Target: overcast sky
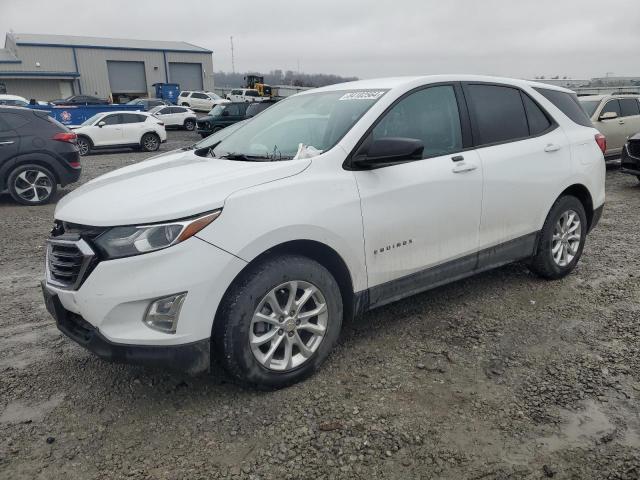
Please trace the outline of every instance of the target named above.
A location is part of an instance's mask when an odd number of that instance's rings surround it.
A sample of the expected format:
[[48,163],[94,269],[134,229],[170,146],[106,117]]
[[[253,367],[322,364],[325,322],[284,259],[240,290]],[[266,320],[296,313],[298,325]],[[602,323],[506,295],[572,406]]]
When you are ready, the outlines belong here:
[[330,73],[365,78],[406,74],[475,73],[523,77],[565,75],[575,78],[590,78],[611,72],[615,75],[640,75],[640,0],[263,0],[259,1],[155,0],[0,0],[0,36],[11,29],[16,32],[103,36],[108,37],[186,41],[213,50],[214,70],[231,71],[230,36],[234,38],[236,71],[298,70],[309,73]]

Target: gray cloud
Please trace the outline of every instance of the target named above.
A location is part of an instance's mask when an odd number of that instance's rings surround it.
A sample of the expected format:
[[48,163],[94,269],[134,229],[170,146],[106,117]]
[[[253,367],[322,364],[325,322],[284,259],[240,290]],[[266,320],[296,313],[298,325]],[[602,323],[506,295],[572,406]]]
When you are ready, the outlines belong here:
[[229,37],[233,34],[236,50],[236,70],[297,69],[298,61],[303,72],[355,75],[363,78],[404,74],[453,73],[477,73],[524,77],[559,74],[580,78],[604,75],[607,71],[620,75],[639,75],[640,5],[639,0],[481,0],[324,0],[320,2],[285,0],[230,2],[195,0],[187,2],[140,0],[0,0],[0,34],[11,29],[18,32],[87,35],[129,38],[176,40],[187,41],[213,50],[215,70],[231,71]]

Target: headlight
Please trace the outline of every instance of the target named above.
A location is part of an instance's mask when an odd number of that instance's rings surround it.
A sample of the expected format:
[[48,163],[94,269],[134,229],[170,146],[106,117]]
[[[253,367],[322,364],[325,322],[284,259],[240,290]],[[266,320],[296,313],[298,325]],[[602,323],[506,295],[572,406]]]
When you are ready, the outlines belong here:
[[122,258],[163,249],[181,242],[191,237],[211,223],[219,216],[222,210],[221,209],[194,218],[153,225],[113,227],[102,234],[95,239],[96,247],[109,259]]

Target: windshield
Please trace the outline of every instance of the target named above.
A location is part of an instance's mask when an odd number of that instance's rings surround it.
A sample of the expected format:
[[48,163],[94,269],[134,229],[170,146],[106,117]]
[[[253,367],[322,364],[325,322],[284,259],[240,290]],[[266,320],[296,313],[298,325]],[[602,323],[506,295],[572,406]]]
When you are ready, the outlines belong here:
[[91,125],[100,118],[103,114],[104,113],[98,113],[88,119],[79,126],[83,127],[81,126],[87,126]]
[[207,94],[211,99],[216,100],[217,100],[222,98],[218,95],[212,92],[207,92]]
[[208,115],[213,116],[218,116],[222,114],[226,107],[226,105],[222,104],[214,106],[214,107],[208,114]]
[[200,149],[209,148],[215,145],[245,124],[246,124],[247,120],[244,120],[231,125],[208,136],[204,139],[194,145],[193,148],[198,150]]
[[583,109],[589,118],[591,118],[600,103],[600,100],[580,100],[580,103]]
[[158,112],[164,108],[163,104],[158,106],[156,106],[150,109],[149,112],[150,114],[154,114]]
[[144,103],[142,101],[138,99],[135,99],[128,102],[127,101],[127,105],[136,105]]
[[215,149],[214,154],[219,157],[227,156],[242,159],[255,159],[276,160],[293,158],[302,144],[320,151],[327,151],[333,147],[377,100],[383,96],[386,90],[362,91],[335,91],[297,95],[279,102],[252,119],[244,128],[223,140]]

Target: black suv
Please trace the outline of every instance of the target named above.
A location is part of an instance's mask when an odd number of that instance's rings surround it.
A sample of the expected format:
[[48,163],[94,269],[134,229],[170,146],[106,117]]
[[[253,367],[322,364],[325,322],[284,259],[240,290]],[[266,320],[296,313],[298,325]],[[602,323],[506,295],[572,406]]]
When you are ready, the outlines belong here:
[[629,137],[623,148],[621,156],[621,172],[630,174],[636,176],[640,182],[640,132],[634,135]]
[[51,104],[56,105],[64,106],[79,105],[100,105],[111,104],[108,100],[92,96],[86,95],[73,95],[63,99],[55,100],[50,102]]
[[46,112],[19,107],[0,106],[0,192],[8,192],[17,202],[27,205],[38,205],[50,201],[56,191],[58,184],[64,186],[78,180],[81,172],[80,158],[76,141],[76,134],[54,119],[48,116]]
[[246,114],[247,108],[253,103],[239,102],[234,102],[216,105],[206,116],[197,120],[197,131],[203,138],[228,126],[243,120],[246,118]]

